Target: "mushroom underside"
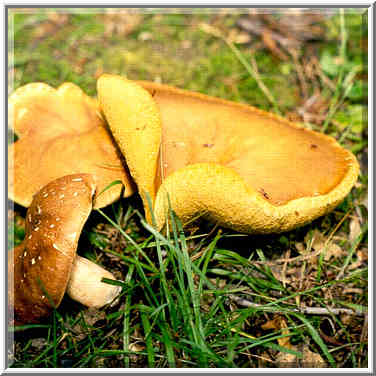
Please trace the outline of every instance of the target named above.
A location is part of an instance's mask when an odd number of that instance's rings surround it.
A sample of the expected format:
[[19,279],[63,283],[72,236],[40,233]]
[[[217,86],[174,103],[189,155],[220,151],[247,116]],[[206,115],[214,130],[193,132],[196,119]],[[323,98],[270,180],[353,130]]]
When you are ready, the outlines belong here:
[[[357,178],[359,166],[353,154],[343,148],[331,137],[303,128],[280,117],[253,107],[149,82],[138,82],[146,91],[142,91],[136,83],[119,76],[105,74],[99,78],[97,87],[99,103],[117,143],[124,156],[143,199],[148,221],[152,221],[145,192],[150,194],[157,228],[161,229],[168,217],[169,205],[186,225],[195,218],[202,217],[238,231],[250,233],[265,233],[286,231],[306,223],[330,211],[347,195]],[[142,101],[143,111],[136,111]]]
[[[130,196],[134,191],[134,185],[128,173],[121,154],[107,129],[96,100],[87,96],[79,87],[71,83],[63,83],[57,90],[43,83],[31,83],[17,89],[10,97],[9,102],[10,126],[19,138],[9,148],[8,169],[9,173],[8,186],[9,197],[22,206],[29,207],[34,194],[45,185],[57,178],[74,173],[89,173],[96,177],[97,183],[97,193],[95,198],[94,207],[103,207],[117,200],[123,191],[125,197]],[[124,185],[124,192],[121,185],[113,185],[110,189],[105,190],[110,184],[119,179]]]
[[156,181],[157,190],[164,179],[180,169],[198,163],[209,163],[221,165],[235,171],[252,190],[260,193],[270,204],[277,206],[302,197],[313,197],[327,194],[339,184],[348,171],[353,160],[345,149],[339,147],[334,140],[324,135],[294,126],[280,118],[268,116],[249,107],[202,96],[197,96],[178,90],[173,90],[150,83],[143,83],[144,87],[150,91],[160,110],[162,126],[162,137]]

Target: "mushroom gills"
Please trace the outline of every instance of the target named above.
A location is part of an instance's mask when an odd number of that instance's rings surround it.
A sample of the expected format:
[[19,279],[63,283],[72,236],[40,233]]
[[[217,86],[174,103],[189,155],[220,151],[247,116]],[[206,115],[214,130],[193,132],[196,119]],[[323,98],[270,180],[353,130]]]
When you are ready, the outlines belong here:
[[111,303],[121,292],[121,287],[102,282],[102,278],[106,278],[112,280],[116,279],[111,273],[103,268],[87,259],[77,255],[73,263],[70,279],[68,283],[66,293],[74,300],[88,307],[100,308],[107,304]]

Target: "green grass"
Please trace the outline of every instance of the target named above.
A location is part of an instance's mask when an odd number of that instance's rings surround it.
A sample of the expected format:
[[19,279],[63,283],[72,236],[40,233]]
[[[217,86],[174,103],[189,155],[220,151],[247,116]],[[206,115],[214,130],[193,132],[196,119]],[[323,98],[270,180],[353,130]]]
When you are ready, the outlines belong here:
[[[332,213],[294,231],[266,236],[253,236],[241,234],[202,221],[191,231],[183,231],[179,219],[171,212],[170,231],[162,235],[145,221],[139,195],[123,199],[102,210],[93,211],[81,235],[79,253],[107,268],[121,281],[122,292],[115,304],[99,310],[86,308],[66,297],[59,308],[41,324],[16,328],[12,367],[108,367],[223,367],[237,368],[278,367],[289,361],[291,366],[310,367],[314,362],[333,367],[366,367],[368,360],[365,316],[360,314],[314,314],[298,312],[300,307],[343,308],[361,311],[367,309],[367,227],[367,171],[362,164],[361,176],[352,192]],[[147,14],[126,34],[107,30],[115,21],[103,12],[85,14],[77,12],[67,14],[66,18],[52,17],[50,13],[35,11],[14,13],[14,65],[11,70],[15,88],[34,81],[43,81],[55,87],[67,80],[76,83],[90,95],[95,95],[96,76],[102,72],[123,74],[133,79],[157,80],[191,90],[253,105],[304,122],[298,111],[308,98],[303,98],[296,62],[290,57],[282,62],[255,36],[246,44],[235,44],[227,39],[239,16],[234,13]],[[306,120],[305,126],[331,135],[363,161],[367,148],[365,112],[367,108],[366,86],[367,68],[364,64],[366,31],[363,17],[353,12],[339,13],[322,21],[327,31],[325,40],[304,42],[298,61],[306,68],[313,56],[318,60],[323,75],[311,77],[305,72],[309,97],[318,92],[326,114],[322,119]],[[25,209],[16,206],[8,214],[9,249],[23,240]],[[221,30],[221,36],[216,36],[202,28],[202,22]],[[321,243],[329,239],[324,252],[312,256]],[[233,298],[241,298],[253,304],[248,307]]]

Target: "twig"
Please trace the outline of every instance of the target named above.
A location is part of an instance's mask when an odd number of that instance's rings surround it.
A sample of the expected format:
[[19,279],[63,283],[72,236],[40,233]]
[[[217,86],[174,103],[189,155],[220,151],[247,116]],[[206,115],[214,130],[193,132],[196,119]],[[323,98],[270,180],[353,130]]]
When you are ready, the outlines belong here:
[[262,308],[266,310],[264,311],[269,311],[279,313],[289,312],[290,311],[304,314],[321,315],[326,315],[330,314],[339,315],[344,314],[362,316],[364,315],[364,312],[360,310],[354,310],[345,308],[311,307],[305,307],[297,308],[293,309],[279,310],[273,307],[267,307],[261,304],[254,303],[243,298],[238,297],[234,295],[229,295],[229,298],[241,306],[249,308],[253,307],[256,308]]

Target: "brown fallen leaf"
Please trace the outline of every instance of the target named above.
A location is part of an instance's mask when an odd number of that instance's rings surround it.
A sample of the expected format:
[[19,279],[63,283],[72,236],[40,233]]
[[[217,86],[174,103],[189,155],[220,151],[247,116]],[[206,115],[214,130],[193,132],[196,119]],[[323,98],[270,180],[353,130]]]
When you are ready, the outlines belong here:
[[[262,325],[262,329],[267,330],[274,329],[277,331],[281,331],[282,336],[283,335],[289,335],[290,332],[289,332],[287,323],[285,318],[281,316],[277,315],[273,318],[274,319],[268,321]],[[279,345],[286,348],[290,348],[294,347],[290,344],[290,337],[288,336],[286,337],[278,338],[277,340]]]
[[[311,249],[320,253],[325,252],[324,259],[325,261],[329,261],[332,257],[335,258],[339,258],[346,254],[346,251],[344,250],[332,240],[328,242],[328,237],[324,236],[319,230],[315,229],[313,233],[312,237],[308,234],[305,238],[305,242],[308,246],[309,242]],[[318,255],[312,258],[312,262],[317,262]]]
[[143,351],[145,348],[145,346],[136,342],[135,343],[131,343],[128,347],[129,351],[138,352]]
[[252,38],[251,37],[249,33],[243,32],[238,30],[238,29],[232,28],[234,29],[231,29],[228,35],[228,39],[231,43],[238,44],[246,44],[250,42]]
[[141,23],[143,19],[143,15],[140,13],[133,12],[129,10],[118,10],[108,9],[105,13],[103,17],[103,22],[105,29],[104,36],[108,37],[113,35],[126,36],[133,32]]
[[302,357],[300,358],[293,354],[286,353],[280,352],[277,356],[276,360],[278,367],[283,368],[326,368],[327,364],[320,355],[320,354],[312,352],[306,344],[303,344],[299,346],[293,346],[291,349],[302,353]]
[[361,227],[359,218],[357,216],[353,216],[350,221],[349,228],[350,232],[349,233],[349,240],[351,243],[358,237],[361,232]]

